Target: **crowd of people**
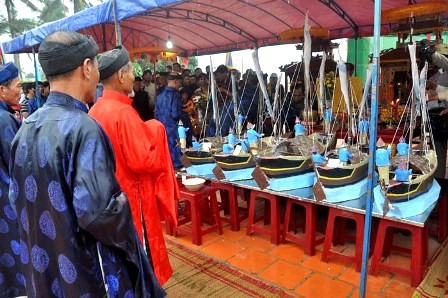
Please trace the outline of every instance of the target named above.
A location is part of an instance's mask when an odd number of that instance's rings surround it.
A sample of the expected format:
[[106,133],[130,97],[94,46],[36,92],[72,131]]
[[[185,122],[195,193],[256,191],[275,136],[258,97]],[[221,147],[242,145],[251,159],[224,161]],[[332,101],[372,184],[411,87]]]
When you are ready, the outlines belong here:
[[[237,70],[220,64],[211,75],[208,66],[205,72],[200,68],[196,68],[193,73],[188,69],[182,69],[180,63],[175,63],[164,72],[158,72],[154,74],[149,70],[145,70],[142,77],[135,77],[132,95],[133,101],[132,105],[136,109],[142,120],[156,119],[164,124],[168,137],[168,141],[173,163],[175,168],[181,168],[181,149],[192,147],[193,141],[218,135],[225,136],[237,130],[238,119],[244,119],[242,125],[245,130],[247,123],[253,123],[268,136],[273,133],[273,120],[268,116],[266,111],[260,111],[264,104],[264,100],[256,73],[249,69],[243,75]],[[284,85],[279,85],[278,103],[279,117],[282,123],[286,123],[283,132],[293,131],[296,120],[302,117],[305,108],[304,97],[304,86],[301,81],[291,85],[286,95]],[[278,77],[277,73],[273,73],[269,76],[264,74],[265,84],[271,104],[273,105]],[[216,112],[214,112],[210,80],[212,77],[216,83]],[[236,84],[237,108],[233,98],[232,81],[233,74]],[[179,145],[183,138],[179,136],[179,131],[185,134],[185,146]],[[311,108],[317,111],[317,100]],[[239,117],[235,118],[235,108]]]

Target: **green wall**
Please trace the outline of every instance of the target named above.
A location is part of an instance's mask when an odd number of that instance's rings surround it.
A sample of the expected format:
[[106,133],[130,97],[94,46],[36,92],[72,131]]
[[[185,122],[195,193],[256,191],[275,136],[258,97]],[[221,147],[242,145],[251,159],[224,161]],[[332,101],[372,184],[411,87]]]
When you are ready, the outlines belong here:
[[[373,53],[373,37],[367,37],[365,38],[360,38],[356,40],[352,39],[348,39],[347,52],[347,61],[356,65],[356,75],[361,77],[364,85],[366,75],[366,71],[369,61],[369,55]],[[380,51],[385,49],[394,48],[396,47],[397,37],[395,36],[385,36],[380,38]],[[448,32],[444,32],[442,36],[444,43],[448,43]],[[413,36],[414,40],[420,40],[426,38],[426,36],[423,35],[419,36]],[[356,51],[359,54],[355,55]]]

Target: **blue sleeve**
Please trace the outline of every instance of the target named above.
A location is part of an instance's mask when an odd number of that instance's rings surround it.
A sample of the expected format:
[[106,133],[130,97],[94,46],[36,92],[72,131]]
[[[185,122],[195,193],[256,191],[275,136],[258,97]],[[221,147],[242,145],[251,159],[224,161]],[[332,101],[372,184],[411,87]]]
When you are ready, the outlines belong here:
[[30,115],[36,111],[37,109],[37,100],[38,99],[34,98],[30,100],[28,104],[28,111],[29,115]]
[[171,112],[171,116],[174,120],[178,121],[180,118],[182,111],[182,103],[180,97],[177,93],[174,93],[172,97],[172,103],[171,101],[172,107]]

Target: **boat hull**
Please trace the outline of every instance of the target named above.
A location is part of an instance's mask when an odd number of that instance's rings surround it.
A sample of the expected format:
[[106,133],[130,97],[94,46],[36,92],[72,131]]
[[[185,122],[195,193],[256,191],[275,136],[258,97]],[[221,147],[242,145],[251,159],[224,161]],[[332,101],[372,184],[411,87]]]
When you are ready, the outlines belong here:
[[[386,198],[392,202],[408,201],[426,192],[431,188],[434,178],[435,171],[438,165],[436,156],[434,151],[430,150],[427,156],[432,156],[432,158],[425,158],[415,153],[410,156],[410,165],[414,173],[418,170],[423,171],[425,174],[419,174],[408,182],[398,182],[392,179],[386,189]],[[406,161],[405,157],[396,156],[392,161],[392,169],[396,168],[401,161]]]
[[391,184],[387,188],[386,193],[387,199],[392,202],[396,202],[407,201],[420,195],[428,191],[432,185],[433,178],[432,176],[417,183],[397,182],[391,179]]
[[323,167],[317,166],[316,169],[319,179],[324,187],[339,187],[355,183],[360,181],[368,176],[368,160],[367,160],[357,164],[344,167]]
[[224,170],[235,170],[248,168],[255,167],[255,163],[252,157],[252,155],[248,154],[241,155],[225,154],[215,154],[214,159],[217,165],[221,167]]
[[304,157],[300,156],[296,157],[289,157],[276,156],[272,157],[260,157],[258,160],[258,165],[269,178],[284,178],[309,172],[313,171],[312,162],[311,157]]
[[199,165],[203,164],[214,163],[215,161],[211,153],[204,151],[188,150],[183,153],[185,154],[192,165]]

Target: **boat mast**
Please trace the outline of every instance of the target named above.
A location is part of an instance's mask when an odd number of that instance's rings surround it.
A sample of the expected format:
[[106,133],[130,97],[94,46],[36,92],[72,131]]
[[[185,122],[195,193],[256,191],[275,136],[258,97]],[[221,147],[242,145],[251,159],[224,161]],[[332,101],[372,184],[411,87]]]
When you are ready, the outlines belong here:
[[216,138],[221,136],[221,132],[219,115],[219,111],[217,99],[217,91],[216,84],[213,71],[213,66],[211,56],[210,57],[210,70],[211,68],[210,74],[211,90],[211,95],[213,107],[213,121],[214,119],[216,129],[215,134]]
[[281,118],[281,112],[279,95],[282,78],[282,73],[280,73],[275,89],[275,93],[273,103],[273,113],[275,117],[273,120],[273,127],[274,137],[277,138],[281,135],[281,125],[278,125]]
[[[237,93],[236,80],[235,76],[233,72],[231,72],[231,76],[232,92],[232,96],[234,108],[234,123],[238,123],[237,122],[238,116],[238,100],[237,102],[238,97]],[[236,130],[235,132],[237,136],[240,136],[241,131],[239,131],[238,125],[236,125],[234,124],[234,129]]]
[[[420,96],[419,80],[418,73],[418,69],[416,61],[416,44],[410,44],[408,45],[411,62],[411,72],[413,84],[413,91],[411,95],[411,106],[410,104],[411,112],[410,122],[409,139],[409,145],[411,149],[412,144],[413,134],[416,124],[416,118],[417,114],[416,103]],[[409,162],[409,155],[412,150],[409,150],[408,157]]]
[[308,14],[307,12],[305,17],[304,32],[303,55],[304,66],[305,100],[305,120],[308,124],[309,120],[309,109],[310,109],[309,105],[310,95],[309,97],[310,89],[310,70],[311,50],[311,46],[312,40],[311,42],[310,28],[308,22]]
[[353,122],[351,119],[352,115],[351,110],[351,105],[348,88],[347,75],[347,71],[346,64],[341,60],[339,60],[338,63],[339,77],[340,81],[341,89],[344,99],[346,105],[347,113],[347,130],[348,140],[350,143],[352,139],[352,135],[356,132],[352,131],[354,132],[351,131],[354,130]]
[[319,71],[319,94],[320,110],[320,114],[323,119],[324,116],[324,112],[326,107],[325,94],[325,65],[327,56],[325,51],[324,50],[322,57],[322,59]]

